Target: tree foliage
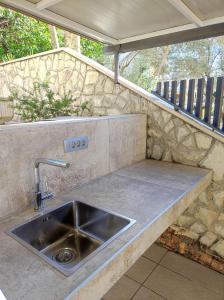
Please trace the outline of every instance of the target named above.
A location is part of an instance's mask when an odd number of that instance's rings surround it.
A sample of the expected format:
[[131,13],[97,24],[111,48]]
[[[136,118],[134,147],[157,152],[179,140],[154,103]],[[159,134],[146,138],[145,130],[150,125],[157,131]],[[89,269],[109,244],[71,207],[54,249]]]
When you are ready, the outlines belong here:
[[[30,17],[24,15],[4,8],[0,8],[0,62],[15,59],[42,52],[47,51],[55,47],[54,43],[51,39],[51,34],[49,28],[47,24]],[[104,45],[85,38],[81,38],[81,53],[101,63],[104,63]],[[59,44],[62,47],[66,46],[66,34],[62,29],[57,29]]]
[[105,58],[104,51],[104,44],[90,40],[86,38],[82,38],[81,41],[81,53],[88,57],[93,59],[100,63],[104,63]]
[[[122,75],[130,80],[148,90],[150,90],[155,87],[156,82],[162,80],[175,80],[215,76],[223,76],[224,72],[224,36],[213,38],[171,45],[164,47],[148,49],[148,50],[139,51],[134,58],[128,65],[128,67],[123,70],[121,68]],[[129,54],[125,54],[121,60],[125,61],[128,57]]]
[[27,17],[19,13],[6,9],[0,8],[0,18],[4,18],[8,22],[4,25],[0,26],[0,61],[2,61],[19,58],[25,56],[49,50],[51,49],[50,34],[47,25],[42,22],[36,20],[32,18]]

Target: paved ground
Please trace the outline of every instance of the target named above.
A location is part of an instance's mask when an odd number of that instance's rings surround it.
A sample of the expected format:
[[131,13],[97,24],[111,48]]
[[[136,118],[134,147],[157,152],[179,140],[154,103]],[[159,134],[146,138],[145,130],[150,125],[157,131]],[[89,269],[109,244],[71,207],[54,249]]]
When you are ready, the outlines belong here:
[[102,300],[160,300],[164,299],[173,300],[224,300],[224,276],[199,264],[158,246],[154,244],[143,255],[106,295],[105,294]]

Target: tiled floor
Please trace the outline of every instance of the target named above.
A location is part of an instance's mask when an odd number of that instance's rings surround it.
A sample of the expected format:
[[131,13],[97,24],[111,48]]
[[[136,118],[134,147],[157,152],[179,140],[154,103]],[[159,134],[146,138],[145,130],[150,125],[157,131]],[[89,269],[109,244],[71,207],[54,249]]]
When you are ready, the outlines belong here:
[[167,250],[154,244],[143,255],[114,286],[103,298],[103,300],[160,300],[164,299],[173,300],[224,300],[224,276],[199,264]]

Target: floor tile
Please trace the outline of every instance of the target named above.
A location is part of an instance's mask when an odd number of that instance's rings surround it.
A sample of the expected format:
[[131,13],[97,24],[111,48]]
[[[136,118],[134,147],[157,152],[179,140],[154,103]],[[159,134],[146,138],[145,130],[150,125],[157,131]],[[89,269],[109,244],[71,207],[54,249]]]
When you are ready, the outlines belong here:
[[132,299],[133,300],[163,300],[166,299],[156,294],[148,289],[144,287],[141,287],[140,289]]
[[171,270],[180,274],[191,280],[198,282],[203,286],[209,289],[219,293],[224,296],[224,276],[221,274],[197,263],[180,255],[176,254],[172,252],[168,252],[164,257],[160,263],[162,265],[170,269]]
[[136,263],[130,268],[126,274],[126,275],[140,283],[143,283],[151,273],[156,266],[157,264],[143,257],[140,257]]
[[144,284],[146,287],[167,299],[172,300],[223,300],[223,297],[219,294],[209,290],[197,283],[188,279],[161,266],[158,266],[149,277]]
[[125,276],[124,276],[105,294],[103,297],[104,300],[130,300],[134,295],[140,286],[140,284],[139,284],[133,280]]
[[153,261],[157,263],[159,263],[163,257],[167,252],[168,251],[164,248],[155,244],[153,244],[150,248],[149,247],[143,255],[144,257],[148,258]]

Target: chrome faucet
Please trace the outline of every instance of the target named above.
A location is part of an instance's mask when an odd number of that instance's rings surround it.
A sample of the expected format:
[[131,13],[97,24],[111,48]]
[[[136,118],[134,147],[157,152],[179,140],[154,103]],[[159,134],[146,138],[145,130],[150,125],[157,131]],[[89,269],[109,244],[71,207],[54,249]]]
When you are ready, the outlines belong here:
[[67,168],[71,165],[67,162],[60,160],[58,160],[41,158],[39,159],[37,159],[35,163],[35,177],[36,189],[36,193],[35,210],[40,211],[43,207],[43,200],[50,199],[54,197],[53,193],[47,192],[43,192],[41,189],[41,185],[40,174],[39,165],[41,164],[45,164],[58,167]]

